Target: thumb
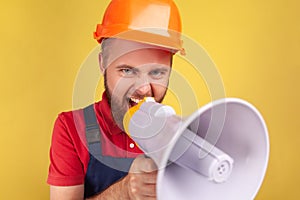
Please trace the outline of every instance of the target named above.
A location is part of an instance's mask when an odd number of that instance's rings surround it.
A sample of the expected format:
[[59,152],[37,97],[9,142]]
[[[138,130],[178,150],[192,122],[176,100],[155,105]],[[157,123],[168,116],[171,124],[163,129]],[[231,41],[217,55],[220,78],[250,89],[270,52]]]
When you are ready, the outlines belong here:
[[157,167],[155,163],[151,158],[147,157],[143,156],[145,155],[139,155],[134,161],[131,167],[130,172],[135,173],[150,173],[157,170]]

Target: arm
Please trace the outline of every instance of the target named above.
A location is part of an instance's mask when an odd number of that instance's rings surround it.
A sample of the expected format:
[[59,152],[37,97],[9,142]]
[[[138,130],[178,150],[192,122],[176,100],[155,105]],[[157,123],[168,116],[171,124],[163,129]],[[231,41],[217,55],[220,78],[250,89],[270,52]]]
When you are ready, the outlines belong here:
[[[60,199],[69,200],[83,200],[84,198],[84,185],[82,184],[83,185],[71,186],[64,186],[66,187],[58,186],[50,186],[50,200],[62,200]],[[124,182],[125,183],[124,178],[123,180],[116,183],[111,186],[103,192],[102,193],[91,198],[86,199],[88,200],[117,200],[124,199],[129,200],[127,191],[126,191]]]
[[[74,146],[82,145],[80,139],[74,137],[78,137],[77,130],[73,123],[74,120],[69,112],[63,115],[60,115],[56,121],[53,133],[50,154],[51,163],[49,169],[49,173],[47,182],[51,185],[50,192],[51,200],[58,200],[62,199],[71,200],[82,200],[84,197],[84,170],[82,167],[84,164],[83,160],[87,159],[87,157],[79,157],[78,153],[75,149]],[[126,200],[147,199],[153,199],[156,195],[155,186],[156,188],[156,167],[154,163],[150,158],[146,158],[143,156],[138,156],[133,162],[129,171],[128,175],[118,182],[112,185],[100,194],[90,199],[122,199]]]
[[[101,193],[93,197],[88,199],[89,200],[145,200],[156,200],[156,178],[157,174],[156,167],[154,163],[150,158],[146,158],[143,156],[138,156],[134,161],[127,176],[123,178],[123,179],[112,185],[107,189]],[[77,186],[60,187],[54,186],[50,186],[50,200],[58,200],[62,199],[69,200],[83,200],[84,192],[84,185],[79,185]]]
[[50,186],[50,200],[58,200],[62,199],[69,200],[83,200],[84,192],[84,185],[82,184],[83,185],[69,186],[64,186],[66,187],[60,186]]

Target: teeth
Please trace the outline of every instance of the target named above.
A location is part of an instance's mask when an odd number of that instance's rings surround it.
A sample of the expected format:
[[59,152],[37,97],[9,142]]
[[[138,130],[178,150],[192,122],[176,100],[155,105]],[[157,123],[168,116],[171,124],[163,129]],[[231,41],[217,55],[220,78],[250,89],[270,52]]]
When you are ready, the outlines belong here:
[[142,99],[130,98],[130,100],[136,103],[139,103],[141,100]]
[[148,102],[155,102],[155,99],[152,97],[145,97],[145,101]]

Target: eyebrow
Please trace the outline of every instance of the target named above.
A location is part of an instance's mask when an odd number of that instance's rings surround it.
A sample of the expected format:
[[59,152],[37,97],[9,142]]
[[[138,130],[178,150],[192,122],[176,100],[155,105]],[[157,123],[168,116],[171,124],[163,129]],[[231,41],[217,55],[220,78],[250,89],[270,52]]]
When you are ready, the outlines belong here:
[[[115,67],[119,69],[124,68],[138,68],[130,65],[124,64],[122,64]],[[169,70],[165,68],[167,67],[163,67],[162,65],[158,66],[160,65],[156,65],[155,68],[155,69],[159,69],[167,71]]]
[[170,70],[165,68],[165,67],[158,67],[153,69],[150,71],[154,71],[158,70],[164,72],[165,72],[169,71]]
[[115,67],[118,69],[127,68],[136,68],[134,67],[126,64],[122,64]]

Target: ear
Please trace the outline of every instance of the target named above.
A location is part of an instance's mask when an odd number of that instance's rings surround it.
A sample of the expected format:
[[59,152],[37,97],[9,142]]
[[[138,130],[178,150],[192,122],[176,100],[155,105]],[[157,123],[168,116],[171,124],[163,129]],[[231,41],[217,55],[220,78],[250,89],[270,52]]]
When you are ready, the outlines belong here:
[[98,56],[99,65],[101,73],[104,74],[105,68],[103,64],[103,56],[101,52],[100,52]]

